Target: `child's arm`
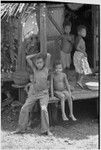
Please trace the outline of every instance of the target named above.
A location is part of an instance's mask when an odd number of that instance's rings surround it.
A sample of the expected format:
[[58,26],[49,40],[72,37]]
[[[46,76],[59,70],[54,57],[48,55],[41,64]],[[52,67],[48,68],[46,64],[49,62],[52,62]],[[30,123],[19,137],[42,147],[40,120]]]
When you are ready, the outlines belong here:
[[33,71],[35,71],[35,67],[31,59],[31,58],[35,59],[35,57],[41,54],[41,52],[37,54],[34,54],[26,56],[27,61],[30,66],[31,67]]
[[27,92],[28,94],[30,84],[29,82],[25,87],[26,94]]
[[31,59],[31,58],[35,58],[33,57],[37,56],[37,54],[34,54],[26,56],[27,61],[30,66],[34,72],[35,67]]

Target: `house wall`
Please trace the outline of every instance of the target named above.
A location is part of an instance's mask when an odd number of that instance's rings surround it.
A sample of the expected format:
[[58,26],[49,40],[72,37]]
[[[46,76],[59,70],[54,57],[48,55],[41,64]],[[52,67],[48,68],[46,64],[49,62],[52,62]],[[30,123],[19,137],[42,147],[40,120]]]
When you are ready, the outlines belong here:
[[[47,42],[47,51],[51,54],[52,58],[52,63],[57,59],[61,58],[60,57],[60,46],[59,44],[61,43],[57,43],[56,39],[56,35],[57,37],[61,35],[60,34],[56,28],[49,19],[47,16],[47,37],[53,37],[53,39],[48,41]],[[62,26],[64,19],[64,8],[63,6],[61,7],[53,8],[49,11],[51,14],[53,18],[57,24],[60,28],[62,31]]]

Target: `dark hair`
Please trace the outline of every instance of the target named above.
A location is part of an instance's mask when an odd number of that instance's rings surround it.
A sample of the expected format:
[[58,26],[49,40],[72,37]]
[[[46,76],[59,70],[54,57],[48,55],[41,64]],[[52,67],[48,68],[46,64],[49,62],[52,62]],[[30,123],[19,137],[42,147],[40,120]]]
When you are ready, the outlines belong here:
[[82,30],[83,29],[87,30],[86,29],[86,26],[82,25],[79,25],[77,29],[78,32]]
[[64,21],[63,26],[64,29],[66,26],[70,26],[71,28],[72,25],[70,21]]
[[36,55],[35,60],[39,59],[43,59],[43,61],[45,61],[47,56],[47,54],[40,53]]
[[53,66],[54,69],[57,67],[55,66],[62,65],[61,61],[60,60],[56,60]]

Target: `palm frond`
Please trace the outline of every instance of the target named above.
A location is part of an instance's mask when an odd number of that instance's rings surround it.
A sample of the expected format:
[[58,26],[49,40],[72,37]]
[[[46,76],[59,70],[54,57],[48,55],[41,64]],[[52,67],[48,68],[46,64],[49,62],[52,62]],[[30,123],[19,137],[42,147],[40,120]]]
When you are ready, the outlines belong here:
[[36,9],[35,8],[36,3],[1,3],[1,18],[3,19],[6,15],[9,16],[15,16],[19,13],[21,13],[21,15],[22,17],[20,18],[24,17],[25,13],[28,13],[29,16],[30,12],[31,12]]

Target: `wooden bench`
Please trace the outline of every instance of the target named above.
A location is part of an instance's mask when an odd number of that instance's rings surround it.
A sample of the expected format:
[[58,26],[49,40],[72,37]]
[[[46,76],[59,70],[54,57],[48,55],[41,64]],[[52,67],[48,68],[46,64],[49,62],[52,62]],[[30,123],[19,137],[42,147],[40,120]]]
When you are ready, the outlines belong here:
[[[72,100],[75,101],[80,100],[84,100],[91,99],[91,100],[95,98],[98,98],[99,97],[99,93],[98,91],[94,91],[87,89],[74,89],[76,90],[72,91]],[[59,104],[57,103],[61,100],[60,99],[54,96],[53,87],[52,83],[51,85],[50,95],[49,102],[49,114],[50,124],[55,123],[57,120],[58,110],[55,104]],[[24,91],[25,93],[24,88],[26,86],[13,85],[13,87],[18,88],[19,92],[19,99],[20,103],[22,101],[24,103],[26,95],[25,96],[21,96],[24,95]]]
[[[94,99],[99,97],[99,92],[98,91],[94,91],[86,89],[87,90],[79,89],[81,90],[76,90],[72,91],[72,99],[73,101],[82,100],[86,100],[91,99],[89,100],[94,100]],[[52,125],[52,122],[56,123],[54,122],[56,122],[58,117],[57,118],[58,112],[58,110],[56,106],[54,105],[53,104],[49,110],[50,121]],[[50,97],[49,104],[52,104],[57,103],[61,100],[55,97]],[[98,110],[98,105],[97,108]]]

